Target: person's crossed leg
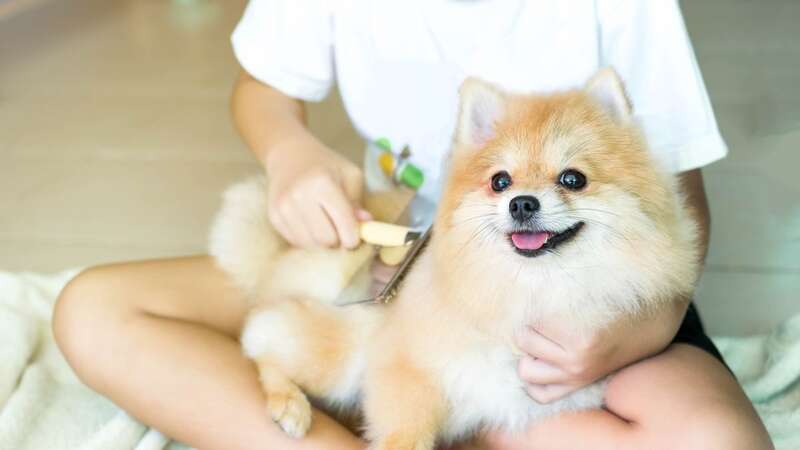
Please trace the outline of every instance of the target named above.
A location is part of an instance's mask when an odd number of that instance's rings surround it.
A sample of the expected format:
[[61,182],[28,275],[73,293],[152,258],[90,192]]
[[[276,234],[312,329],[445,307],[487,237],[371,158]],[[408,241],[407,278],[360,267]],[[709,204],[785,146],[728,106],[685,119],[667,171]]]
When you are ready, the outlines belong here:
[[564,414],[534,425],[522,436],[493,435],[488,438],[492,450],[575,450],[580,449],[607,450],[767,450],[773,448],[766,430],[738,383],[723,364],[704,350],[685,344],[673,344],[663,353],[634,364],[622,370],[611,379],[606,396],[607,410]]
[[294,440],[285,435],[269,418],[255,366],[243,356],[237,340],[247,309],[247,303],[207,256],[109,265],[90,269],[73,279],[62,292],[57,304],[53,324],[56,339],[66,358],[81,380],[139,419],[168,435],[202,450],[311,449],[363,449],[362,442],[322,413],[315,412],[314,422],[306,439]]

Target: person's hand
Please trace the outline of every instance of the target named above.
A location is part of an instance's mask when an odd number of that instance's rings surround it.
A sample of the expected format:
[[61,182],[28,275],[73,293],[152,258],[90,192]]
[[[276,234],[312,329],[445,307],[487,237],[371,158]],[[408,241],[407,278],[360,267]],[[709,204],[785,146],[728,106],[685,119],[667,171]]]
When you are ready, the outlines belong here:
[[266,165],[269,181],[268,215],[271,222],[278,232],[292,245],[304,248],[344,246],[351,249],[359,244],[358,220],[364,220],[369,215],[359,207],[363,184],[363,174],[356,165],[314,139],[304,139],[299,141],[291,141],[271,150],[267,158]]
[[527,327],[517,338],[517,345],[526,354],[519,361],[518,372],[521,379],[527,383],[526,390],[529,396],[539,403],[549,403],[565,396],[623,367],[657,353],[666,348],[676,333],[686,309],[686,302],[676,302],[643,318],[624,317],[604,329],[585,335],[573,333],[569,323],[557,323],[537,324]]

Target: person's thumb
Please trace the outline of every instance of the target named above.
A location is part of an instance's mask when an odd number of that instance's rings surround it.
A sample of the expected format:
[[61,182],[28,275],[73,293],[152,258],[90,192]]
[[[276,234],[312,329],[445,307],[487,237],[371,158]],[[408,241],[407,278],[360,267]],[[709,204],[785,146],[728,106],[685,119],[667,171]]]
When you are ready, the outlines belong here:
[[360,208],[356,208],[355,212],[356,218],[358,221],[363,222],[373,220],[373,218],[372,214],[368,211],[364,209]]

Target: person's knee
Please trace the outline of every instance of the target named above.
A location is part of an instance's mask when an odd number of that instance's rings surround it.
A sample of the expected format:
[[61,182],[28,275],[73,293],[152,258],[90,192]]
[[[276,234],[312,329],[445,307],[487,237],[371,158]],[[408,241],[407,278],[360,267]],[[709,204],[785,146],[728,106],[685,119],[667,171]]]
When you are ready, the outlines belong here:
[[[738,405],[730,404],[720,404],[716,405],[708,405],[694,416],[685,417],[689,432],[682,434],[689,438],[686,446],[680,447],[689,450],[695,449],[700,450],[772,450],[774,447],[760,420],[748,411],[742,410]],[[678,430],[674,430],[679,437]]]
[[680,344],[672,347],[660,355],[635,364],[619,372],[610,382],[606,398],[609,410],[635,424],[633,428],[637,438],[645,441],[645,445],[637,445],[636,448],[679,448],[685,450],[768,450],[773,448],[768,435],[758,415],[736,381],[722,364],[707,353],[697,348]]
[[112,278],[108,276],[106,269],[101,267],[84,270],[72,279],[62,290],[55,305],[52,322],[54,338],[65,357],[81,379],[90,384],[94,384],[95,377],[103,361],[97,346],[108,344],[107,331],[119,314],[112,299],[113,287]]

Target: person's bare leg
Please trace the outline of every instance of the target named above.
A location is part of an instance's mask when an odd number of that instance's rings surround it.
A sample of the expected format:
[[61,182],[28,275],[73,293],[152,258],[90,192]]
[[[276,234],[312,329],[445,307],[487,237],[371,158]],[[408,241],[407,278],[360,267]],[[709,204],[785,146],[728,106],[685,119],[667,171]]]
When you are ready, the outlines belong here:
[[598,450],[660,450],[767,450],[773,447],[763,424],[736,381],[720,362],[702,350],[685,344],[674,344],[661,354],[630,366],[617,374],[610,383],[606,398],[608,411],[594,411],[561,415],[535,425],[522,436],[493,436],[493,449],[514,450],[553,450],[587,448]]
[[243,357],[237,339],[247,308],[246,302],[207,256],[121,264],[88,269],[69,283],[58,300],[53,321],[55,336],[69,363],[84,382],[113,401],[136,417],[167,434],[202,450],[335,448],[348,449],[363,448],[364,444],[331,419],[317,412],[307,438],[300,440],[289,439],[269,418],[254,364]]

